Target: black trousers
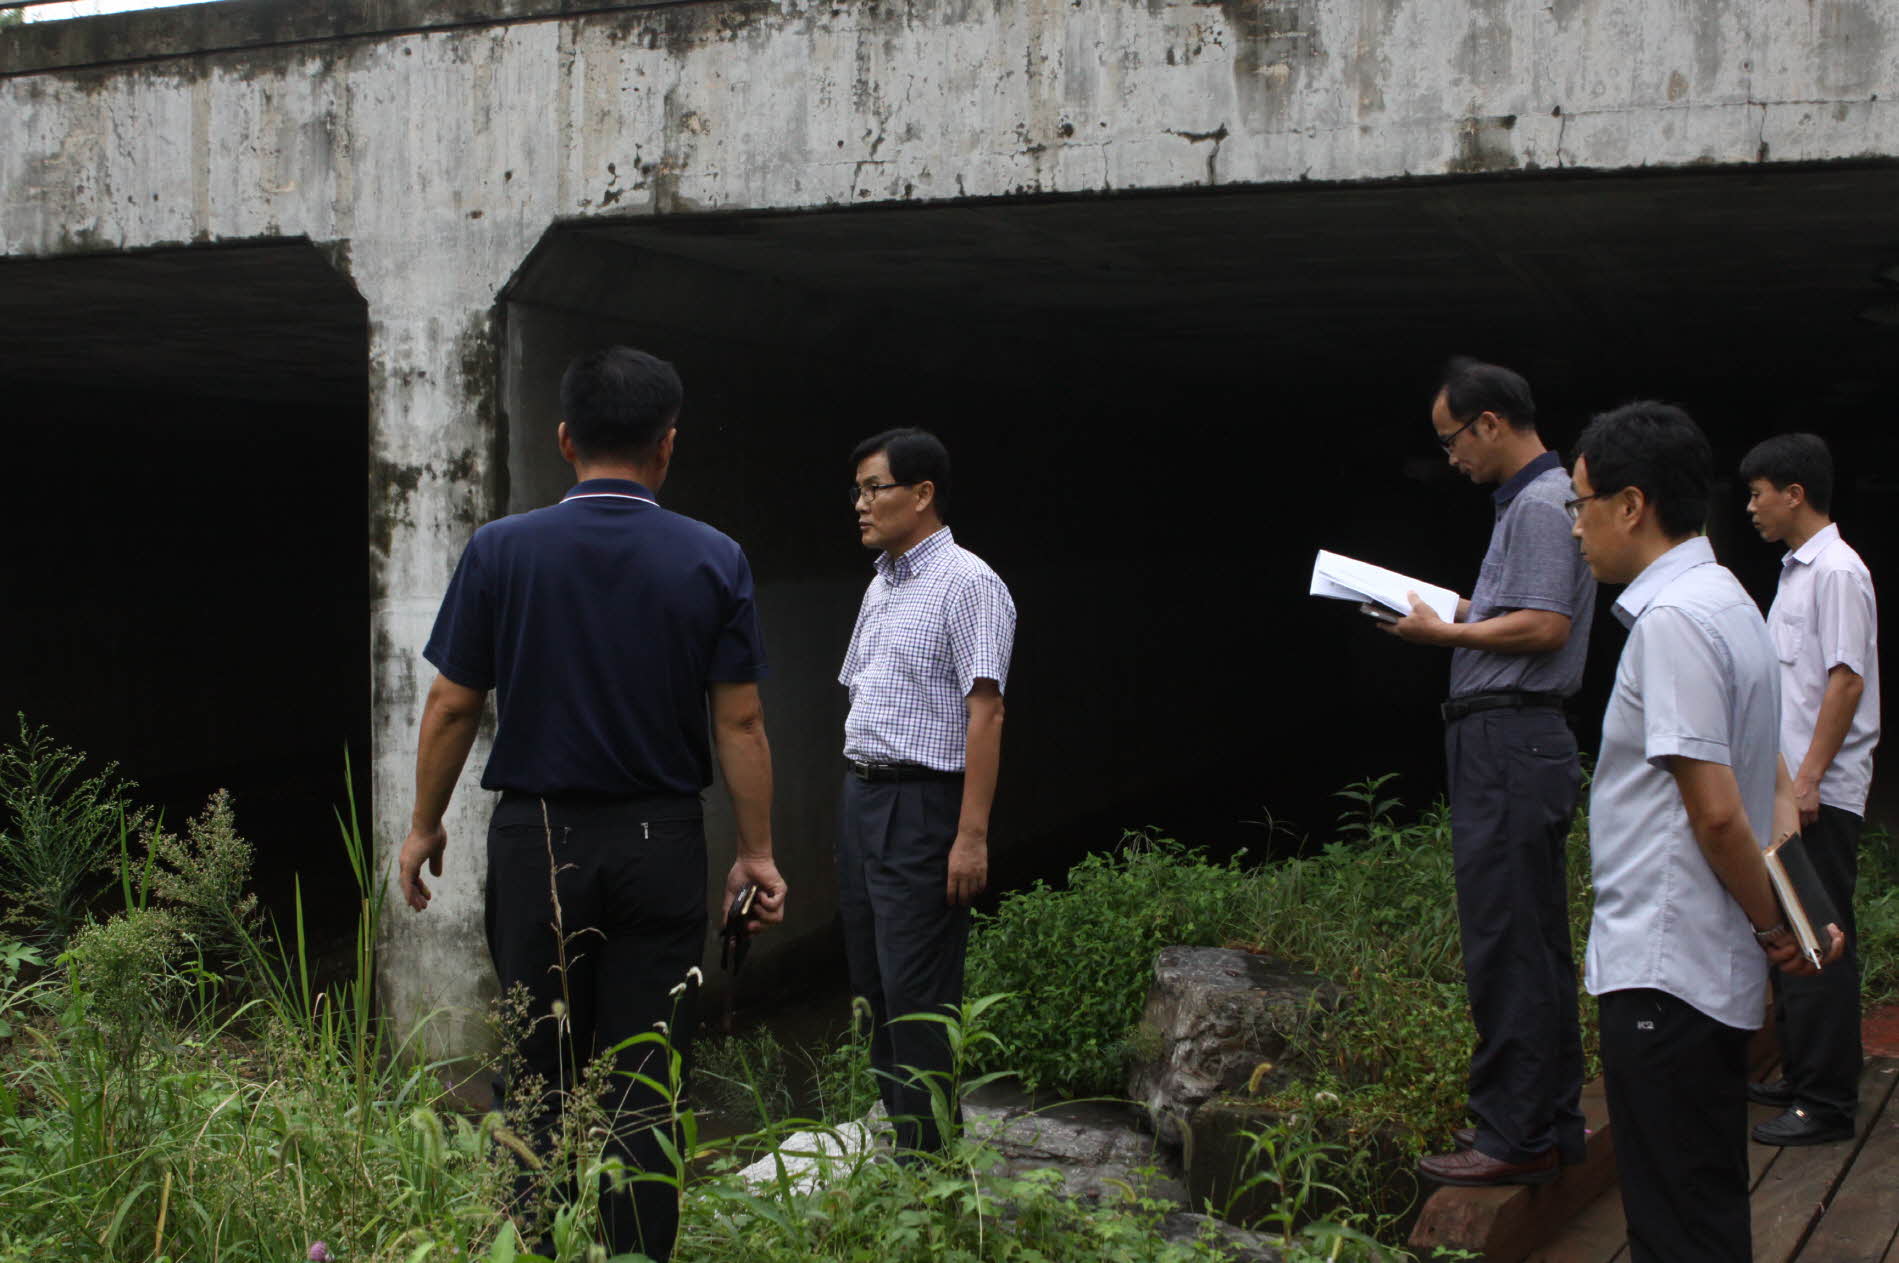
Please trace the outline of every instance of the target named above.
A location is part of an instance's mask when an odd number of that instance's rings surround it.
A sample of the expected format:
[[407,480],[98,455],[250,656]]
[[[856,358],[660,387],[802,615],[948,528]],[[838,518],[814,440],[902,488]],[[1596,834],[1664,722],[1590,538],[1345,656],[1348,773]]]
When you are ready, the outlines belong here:
[[1789,976],[1773,970],[1777,1032],[1787,1079],[1792,1085],[1796,1102],[1820,1121],[1854,1123],[1862,1061],[1859,961],[1853,904],[1862,818],[1842,809],[1822,805],[1817,822],[1802,831],[1807,850],[1838,913],[1848,943],[1842,959],[1812,976]]
[[1508,1163],[1526,1161],[1556,1146],[1565,1163],[1584,1156],[1584,1123],[1579,1104],[1583,1069],[1575,967],[1568,918],[1564,847],[1582,782],[1576,744],[1561,712],[1550,708],[1500,708],[1467,715],[1446,725],[1456,887],[1467,991],[1477,1035],[1469,1072],[1469,1105],[1478,1122],[1478,1149]]
[[895,1125],[898,1151],[938,1150],[944,1142],[932,1108],[932,1082],[955,1117],[960,1117],[948,1075],[953,1065],[947,1032],[939,1022],[892,1021],[914,1013],[940,1013],[961,1002],[969,910],[947,905],[947,866],[960,815],[962,781],[865,782],[847,772],[842,790],[837,856],[841,921],[853,994],[866,998],[873,1014],[872,1065],[878,1073],[882,1100]]
[[1745,1085],[1746,1031],[1727,1026],[1667,992],[1635,988],[1599,996],[1600,1048],[1632,1263],[1747,1263],[1752,1260]]
[[[689,983],[679,995],[670,994],[700,962],[707,923],[707,871],[701,806],[696,796],[600,802],[543,799],[505,794],[490,819],[485,930],[503,991],[522,985],[530,995],[529,1028],[518,1049],[525,1074],[539,1079],[546,1091],[527,1105],[534,1147],[546,1153],[566,1094],[593,1058],[662,1022],[689,1066],[698,990]],[[670,1101],[626,1076],[635,1070],[666,1084],[667,1060],[661,1045],[646,1043],[620,1051],[605,1105],[614,1121],[606,1149],[636,1171],[668,1170],[660,1136],[677,1141]],[[602,1193],[602,1217],[613,1253],[641,1251],[658,1261],[668,1259],[677,1233],[679,1191],[666,1183],[640,1182]]]

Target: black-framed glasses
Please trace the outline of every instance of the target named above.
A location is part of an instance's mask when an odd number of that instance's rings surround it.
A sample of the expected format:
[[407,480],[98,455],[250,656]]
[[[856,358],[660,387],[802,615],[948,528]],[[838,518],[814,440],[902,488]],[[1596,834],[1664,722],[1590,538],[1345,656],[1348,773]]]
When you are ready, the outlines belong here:
[[1435,435],[1437,441],[1444,450],[1448,452],[1456,442],[1457,438],[1479,421],[1485,415],[1481,412],[1447,435]]
[[896,487],[916,485],[917,480],[902,480],[882,483],[872,482],[861,484],[852,484],[850,488],[850,502],[853,507],[866,498],[874,501],[876,494],[882,491]]
[[1589,501],[1608,497],[1617,493],[1609,492],[1607,493],[1596,493],[1571,499],[1565,502],[1564,507],[1572,523],[1579,521],[1582,506]]

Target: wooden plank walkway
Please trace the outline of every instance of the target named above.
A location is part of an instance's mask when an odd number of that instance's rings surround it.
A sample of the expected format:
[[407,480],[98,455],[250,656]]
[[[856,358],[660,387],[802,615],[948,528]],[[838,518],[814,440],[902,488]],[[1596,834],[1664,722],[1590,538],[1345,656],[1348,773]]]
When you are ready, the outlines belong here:
[[[1783,1149],[1751,1144],[1754,1263],[1899,1263],[1899,1095],[1899,1057],[1874,1057],[1867,1062],[1861,1079],[1859,1124],[1854,1142]],[[1628,1263],[1626,1233],[1619,1188],[1611,1187],[1566,1224],[1546,1245],[1526,1256],[1533,1263]],[[1750,1125],[1776,1116],[1774,1108],[1750,1105]]]

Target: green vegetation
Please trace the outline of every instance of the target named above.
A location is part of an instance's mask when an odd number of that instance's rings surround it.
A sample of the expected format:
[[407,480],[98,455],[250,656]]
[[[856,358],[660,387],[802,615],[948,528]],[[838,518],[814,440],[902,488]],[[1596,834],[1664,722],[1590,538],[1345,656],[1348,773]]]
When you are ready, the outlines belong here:
[[[80,758],[22,722],[20,743],[0,752],[0,886],[15,933],[0,935],[0,1263],[39,1259],[167,1261],[306,1258],[319,1240],[335,1260],[609,1263],[593,1241],[600,1181],[631,1178],[599,1150],[608,1075],[601,1065],[580,1076],[550,1156],[529,1150],[520,1118],[472,1113],[442,1089],[445,1067],[428,1064],[375,1013],[372,988],[383,885],[353,816],[337,823],[359,883],[353,970],[328,989],[313,980],[300,902],[285,927],[269,923],[246,890],[252,854],[222,793],[177,835],[143,821],[110,770],[87,778]],[[1403,1258],[1388,1238],[1405,1201],[1408,1156],[1462,1121],[1464,1057],[1471,1037],[1462,994],[1446,817],[1440,809],[1400,825],[1385,780],[1353,786],[1337,840],[1299,859],[1257,867],[1212,861],[1181,843],[1142,834],[1077,866],[1063,889],[1038,884],[981,920],[971,946],[969,1002],[946,1022],[959,1071],[932,1087],[939,1109],[1001,1072],[1072,1094],[1119,1093],[1156,949],[1172,943],[1225,944],[1266,952],[1333,979],[1351,994],[1348,1008],[1305,1031],[1300,1077],[1244,1102],[1260,1111],[1234,1191],[1290,1260]],[[799,1260],[1210,1260],[1224,1257],[1211,1239],[1166,1240],[1167,1207],[1134,1195],[1103,1207],[1073,1203],[1048,1174],[1009,1175],[996,1152],[964,1136],[942,1157],[902,1167],[874,1148],[834,1160],[831,1179],[808,1187],[785,1168],[747,1182],[740,1167],[803,1131],[842,1136],[876,1099],[862,1014],[850,1029],[815,1049],[787,1049],[768,1031],[700,1044],[698,1099],[739,1120],[744,1135],[708,1140],[678,1090],[678,1058],[663,1076],[681,1141],[671,1170],[636,1176],[678,1184],[686,1197],[679,1256],[759,1263]],[[1867,836],[1860,913],[1868,1001],[1899,993],[1899,881],[1889,838]],[[1570,846],[1577,944],[1589,912],[1581,822]],[[504,998],[495,1015],[504,1035],[522,1021],[518,999]]]
[[1884,828],[1868,829],[1862,839],[1855,904],[1855,919],[1859,938],[1858,953],[1861,964],[1862,1005],[1868,1007],[1899,1002],[1899,842]]

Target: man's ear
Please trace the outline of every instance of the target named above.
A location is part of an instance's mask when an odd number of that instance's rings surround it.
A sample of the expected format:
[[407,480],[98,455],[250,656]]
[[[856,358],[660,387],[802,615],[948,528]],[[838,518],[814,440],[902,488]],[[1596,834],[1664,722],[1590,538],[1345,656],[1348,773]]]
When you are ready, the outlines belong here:
[[1638,525],[1649,505],[1645,494],[1638,486],[1628,486],[1614,493],[1616,510],[1624,525],[1632,529]]
[[564,420],[558,423],[557,432],[557,446],[563,460],[570,464],[577,464],[579,455],[572,439],[568,424]]
[[916,507],[919,513],[934,506],[935,488],[933,481],[929,480],[922,480],[916,484],[913,490],[917,498]]
[[1807,503],[1807,494],[1804,485],[1797,482],[1792,482],[1785,487],[1783,493],[1787,496],[1790,508],[1797,508]]

